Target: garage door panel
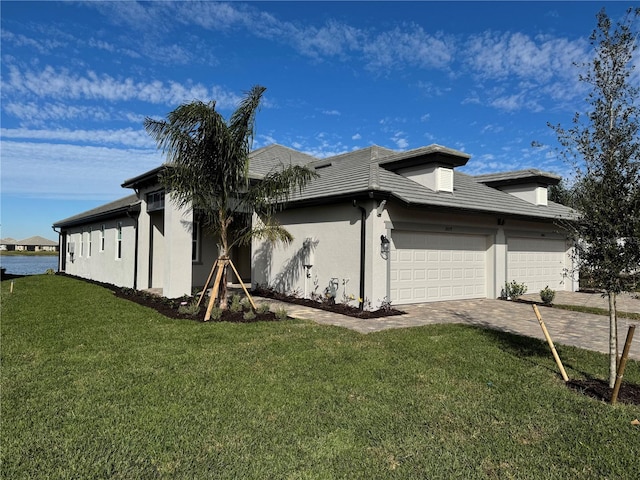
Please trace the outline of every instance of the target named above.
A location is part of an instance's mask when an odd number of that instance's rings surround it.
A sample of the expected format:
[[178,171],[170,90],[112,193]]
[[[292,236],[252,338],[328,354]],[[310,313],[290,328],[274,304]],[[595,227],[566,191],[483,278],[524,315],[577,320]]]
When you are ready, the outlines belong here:
[[566,246],[564,240],[518,237],[509,237],[508,242],[507,273],[509,282],[514,281],[527,285],[529,294],[538,292],[547,286],[555,290],[564,290],[565,272]]
[[[460,235],[397,231],[392,234],[391,273],[391,296],[393,301],[400,303],[414,303],[430,301],[471,298],[481,298],[486,296],[486,275],[485,271],[486,237],[475,235]],[[403,270],[413,270],[412,278],[399,274]],[[401,259],[411,258],[410,266]],[[417,272],[426,272],[425,276]]]

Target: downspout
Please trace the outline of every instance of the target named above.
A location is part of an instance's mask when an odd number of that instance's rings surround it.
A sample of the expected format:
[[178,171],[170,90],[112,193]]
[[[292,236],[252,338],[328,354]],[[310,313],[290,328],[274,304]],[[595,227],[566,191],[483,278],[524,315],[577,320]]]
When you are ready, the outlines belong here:
[[358,309],[362,312],[364,307],[365,285],[365,280],[366,240],[366,209],[358,204],[354,198],[353,202],[353,206],[359,208],[361,213],[361,227],[360,250],[360,276],[359,305]]
[[58,273],[60,273],[62,264],[62,253],[66,254],[65,250],[67,249],[63,246],[62,238],[63,239],[61,231],[56,230],[55,226],[52,226],[53,231],[57,233],[58,235],[58,249],[59,247],[58,254]]
[[127,216],[134,221],[135,238],[134,249],[134,258],[133,281],[133,289],[137,290],[138,261],[139,241],[138,216],[132,216],[130,210],[127,210]]

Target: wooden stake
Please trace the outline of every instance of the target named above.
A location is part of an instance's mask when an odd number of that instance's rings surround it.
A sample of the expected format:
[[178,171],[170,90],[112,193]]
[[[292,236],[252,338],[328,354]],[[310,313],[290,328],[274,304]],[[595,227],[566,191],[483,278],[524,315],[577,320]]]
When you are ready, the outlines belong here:
[[559,368],[563,378],[566,383],[569,379],[564,368],[549,334],[542,318],[536,304],[533,304],[532,306],[541,327],[543,331],[545,337],[551,349],[554,358]]
[[224,267],[226,260],[217,260],[217,266],[218,270],[215,278],[207,310],[205,316],[204,321],[208,321],[211,316],[211,312],[215,303],[218,293]]
[[13,293],[14,286],[14,282],[12,281],[11,280],[10,287],[10,293]]
[[622,355],[617,373],[616,380],[612,394],[611,400],[611,404],[614,405],[617,401],[618,394],[626,365],[628,356],[636,325],[630,325],[628,331]]
[[258,310],[253,300],[245,286],[244,283],[241,278],[232,261],[230,260],[229,259],[229,264],[230,264],[243,290],[247,298],[251,304],[254,310]]
[[203,288],[203,290],[198,301],[197,306],[199,307],[201,302],[205,295],[209,284],[216,268],[218,261],[216,260],[213,264],[209,275],[205,284]]

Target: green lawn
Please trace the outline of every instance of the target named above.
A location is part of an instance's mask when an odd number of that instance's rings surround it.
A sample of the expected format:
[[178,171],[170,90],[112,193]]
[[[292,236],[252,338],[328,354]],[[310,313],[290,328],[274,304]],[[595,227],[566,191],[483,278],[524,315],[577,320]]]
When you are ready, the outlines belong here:
[[[302,321],[244,324],[204,323],[172,320],[115,296],[108,290],[66,277],[41,275],[16,279],[12,295],[7,280],[1,286],[1,477],[6,479],[39,478],[324,479],[435,478],[635,479],[640,471],[640,428],[630,423],[640,416],[639,407],[601,403],[573,392],[563,385],[547,346],[536,340],[459,325],[442,325],[382,332],[368,335]],[[570,378],[607,375],[607,356],[558,345]],[[628,362],[625,379],[640,384],[640,362]]]

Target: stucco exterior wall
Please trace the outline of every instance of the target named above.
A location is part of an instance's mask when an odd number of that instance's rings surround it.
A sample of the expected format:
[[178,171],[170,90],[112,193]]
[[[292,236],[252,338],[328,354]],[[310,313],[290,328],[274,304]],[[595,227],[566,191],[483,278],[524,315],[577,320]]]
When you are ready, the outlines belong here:
[[[357,298],[359,289],[360,241],[360,211],[351,204],[344,203],[336,205],[295,209],[282,212],[278,215],[278,221],[295,237],[290,245],[279,244],[273,245],[268,242],[254,240],[252,246],[252,283],[270,286],[280,291],[288,293],[295,292],[303,296],[309,297],[313,294],[322,295],[333,279],[333,284],[337,289],[337,300],[340,301],[344,295],[352,295]],[[306,270],[304,264],[313,265]]]
[[[134,273],[135,239],[136,233],[135,220],[126,216],[120,218],[107,220],[100,223],[93,223],[82,226],[66,229],[67,241],[67,249],[60,254],[66,256],[65,272],[71,275],[130,288],[134,288]],[[122,226],[121,258],[118,258],[118,224]],[[102,248],[101,231],[104,224],[104,248]],[[73,253],[70,252],[70,244],[73,244]]]

